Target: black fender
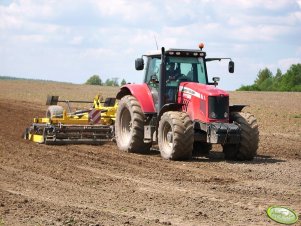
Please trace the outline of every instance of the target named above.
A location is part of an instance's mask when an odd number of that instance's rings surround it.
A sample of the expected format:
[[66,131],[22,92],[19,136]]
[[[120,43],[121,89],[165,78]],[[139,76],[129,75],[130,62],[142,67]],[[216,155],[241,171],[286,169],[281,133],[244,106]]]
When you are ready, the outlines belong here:
[[243,109],[244,108],[250,105],[231,105],[233,106],[229,106],[229,113],[231,114],[233,112],[241,112]]
[[158,115],[157,122],[157,127],[158,129],[159,122],[163,114],[168,111],[182,111],[183,104],[173,103],[167,103],[169,104],[165,104],[161,109]]

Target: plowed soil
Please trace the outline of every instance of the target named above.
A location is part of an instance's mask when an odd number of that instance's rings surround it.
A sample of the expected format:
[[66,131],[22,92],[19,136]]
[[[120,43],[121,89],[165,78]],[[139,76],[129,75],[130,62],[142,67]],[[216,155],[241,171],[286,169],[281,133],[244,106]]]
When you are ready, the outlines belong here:
[[[257,117],[260,131],[260,145],[257,156],[253,161],[247,162],[225,161],[219,146],[215,146],[209,157],[198,157],[190,161],[178,162],[163,160],[157,150],[153,150],[149,155],[132,154],[119,151],[114,143],[110,142],[95,146],[87,145],[46,146],[23,140],[21,136],[25,128],[29,126],[34,116],[44,116],[47,107],[43,104],[47,94],[53,90],[53,84],[21,81],[0,81],[0,225],[144,225],[278,225],[268,218],[265,211],[270,205],[282,205],[294,209],[297,213],[301,214],[301,93],[232,92],[230,100],[232,104],[250,104],[245,110],[253,113]],[[64,93],[65,97],[83,96],[89,94],[92,99],[96,92],[94,87],[63,84],[56,84],[55,88],[58,93]]]

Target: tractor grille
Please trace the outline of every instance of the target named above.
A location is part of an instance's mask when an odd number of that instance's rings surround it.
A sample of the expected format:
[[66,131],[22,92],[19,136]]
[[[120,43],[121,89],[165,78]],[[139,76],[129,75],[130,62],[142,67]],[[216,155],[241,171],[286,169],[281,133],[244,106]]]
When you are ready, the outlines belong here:
[[208,101],[208,117],[212,119],[227,119],[229,115],[229,97],[227,96],[221,95],[219,96],[209,96]]

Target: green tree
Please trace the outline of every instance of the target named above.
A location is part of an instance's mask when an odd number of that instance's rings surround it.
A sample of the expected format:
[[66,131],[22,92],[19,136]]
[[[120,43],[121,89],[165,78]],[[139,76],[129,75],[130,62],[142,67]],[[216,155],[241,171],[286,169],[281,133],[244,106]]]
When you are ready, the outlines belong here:
[[270,77],[266,79],[259,85],[259,90],[264,91],[272,91],[274,77]]
[[287,71],[285,74],[282,74],[281,70],[277,69],[276,75],[274,77],[271,71],[267,68],[263,69],[258,72],[257,79],[255,80],[253,85],[242,86],[237,90],[242,91],[296,91],[300,92],[301,90],[301,64],[293,64]]
[[239,91],[260,91],[259,87],[255,84],[251,85],[243,85],[238,89],[236,90]]
[[261,84],[267,79],[269,79],[273,77],[273,75],[271,71],[267,68],[264,69],[259,71],[257,77],[256,81],[255,79],[255,84],[259,86],[259,88]]
[[295,64],[290,67],[281,80],[280,89],[282,91],[301,91],[300,89],[301,85],[301,64]]
[[124,79],[122,80],[120,85],[122,86],[126,84],[126,80]]
[[282,75],[282,72],[278,67],[277,70],[275,77],[277,79],[281,79]]
[[108,78],[105,82],[105,85],[108,86],[113,86],[114,82],[113,80],[109,79]]
[[271,89],[273,91],[281,90],[280,89],[280,85],[283,75],[280,69],[278,67],[276,74],[273,79],[273,83]]
[[119,86],[118,79],[119,78],[113,77],[115,78],[108,79],[106,80],[105,85],[108,86]]
[[92,76],[87,80],[85,84],[92,85],[102,85],[102,81],[98,75],[94,75]]

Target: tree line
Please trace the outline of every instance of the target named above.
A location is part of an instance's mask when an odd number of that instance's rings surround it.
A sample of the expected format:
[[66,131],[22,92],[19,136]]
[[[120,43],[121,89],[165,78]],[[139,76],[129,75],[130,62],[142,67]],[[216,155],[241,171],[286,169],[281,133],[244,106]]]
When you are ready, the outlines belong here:
[[85,83],[85,84],[92,85],[109,86],[121,86],[126,84],[127,83],[124,78],[123,80],[122,78],[122,80],[119,85],[118,79],[119,81],[119,78],[115,78],[107,79],[104,83],[102,80],[99,76],[100,75],[94,75],[90,77]]
[[252,85],[241,86],[238,90],[239,91],[295,91],[300,92],[301,90],[301,64],[293,64],[287,71],[284,75],[281,71],[282,70],[278,69],[275,75],[267,68],[264,69],[259,71],[256,79]]

